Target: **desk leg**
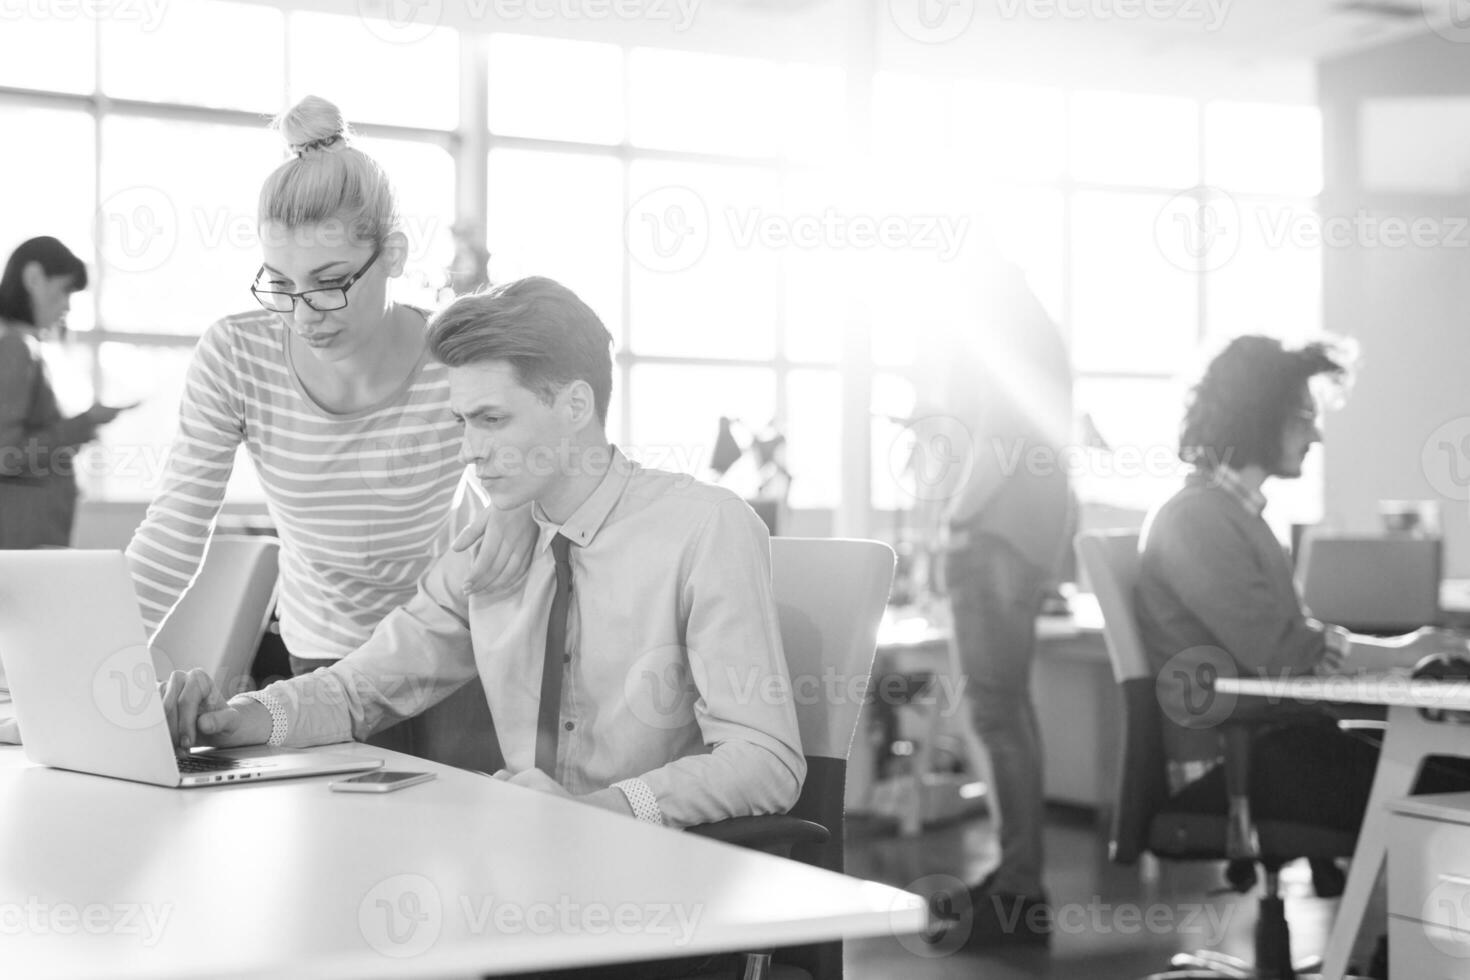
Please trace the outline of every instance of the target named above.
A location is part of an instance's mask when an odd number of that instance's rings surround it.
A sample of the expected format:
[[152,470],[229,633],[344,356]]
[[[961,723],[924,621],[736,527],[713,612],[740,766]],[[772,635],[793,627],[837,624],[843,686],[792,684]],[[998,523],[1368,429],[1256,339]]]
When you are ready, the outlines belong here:
[[1344,891],[1324,956],[1321,977],[1325,980],[1342,980],[1374,888],[1385,859],[1389,815],[1386,804],[1409,794],[1424,759],[1433,755],[1466,755],[1465,729],[1454,725],[1429,722],[1420,716],[1417,708],[1394,706],[1388,710],[1388,724],[1366,811]]
[[[928,795],[926,777],[931,773],[934,754],[934,744],[940,733],[941,714],[938,694],[932,691],[924,697],[933,699],[924,703],[923,730],[912,763],[910,792],[900,816],[899,833],[901,837],[910,838],[918,836],[930,815],[927,807]],[[930,682],[937,687],[938,678]]]

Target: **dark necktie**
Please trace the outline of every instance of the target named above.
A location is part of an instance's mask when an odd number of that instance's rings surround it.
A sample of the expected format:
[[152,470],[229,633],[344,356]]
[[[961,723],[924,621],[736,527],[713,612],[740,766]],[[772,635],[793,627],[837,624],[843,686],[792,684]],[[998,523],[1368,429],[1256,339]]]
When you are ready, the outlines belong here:
[[547,628],[536,739],[535,766],[555,779],[560,708],[564,663],[569,657],[567,647],[567,629],[571,592],[571,567],[569,561],[570,540],[558,532],[551,544],[555,562],[556,580],[555,591]]

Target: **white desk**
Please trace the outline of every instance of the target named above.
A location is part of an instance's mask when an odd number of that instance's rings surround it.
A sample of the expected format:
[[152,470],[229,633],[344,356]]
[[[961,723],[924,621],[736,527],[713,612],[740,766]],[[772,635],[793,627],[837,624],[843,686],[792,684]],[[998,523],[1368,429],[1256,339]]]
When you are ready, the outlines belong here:
[[1470,976],[1470,902],[1470,875],[1470,792],[1401,798],[1390,805],[1390,868],[1388,878],[1389,939],[1390,976],[1460,980]]
[[331,793],[327,777],[176,791],[29,765],[18,747],[0,747],[0,943],[7,976],[34,978],[97,976],[124,978],[268,977],[385,978],[474,976],[921,931],[927,918],[923,900],[909,893],[661,828],[461,771],[363,745],[333,748],[386,758],[391,768],[434,769],[437,780],[384,796]]
[[[868,736],[873,709],[864,707],[849,760],[847,792],[848,812],[867,812],[897,818],[901,835],[916,836],[927,820],[947,818],[968,806],[944,795],[984,789],[984,783],[966,785],[967,781],[983,779],[983,750],[971,722],[965,673],[952,646],[946,606],[926,614],[918,608],[890,608],[879,629],[874,696],[883,697],[888,674],[935,674],[940,681],[913,704],[922,711],[916,734],[918,749],[910,775],[875,784],[877,746]],[[1102,817],[1111,809],[1115,783],[1119,727],[1116,687],[1102,634],[1102,615],[1093,596],[1081,594],[1072,598],[1072,615],[1039,617],[1031,688],[1042,730],[1046,800],[1093,808]],[[941,734],[954,737],[965,750],[967,774],[961,777],[932,773],[930,751]]]
[[1413,681],[1403,673],[1316,678],[1260,679],[1220,678],[1214,686],[1218,695],[1265,697],[1285,703],[1323,703],[1387,705],[1388,726],[1346,886],[1324,955],[1322,980],[1342,980],[1377,877],[1386,858],[1389,822],[1389,802],[1408,795],[1424,758],[1435,755],[1470,756],[1470,726],[1429,721],[1419,715],[1420,707],[1470,711],[1470,683]]

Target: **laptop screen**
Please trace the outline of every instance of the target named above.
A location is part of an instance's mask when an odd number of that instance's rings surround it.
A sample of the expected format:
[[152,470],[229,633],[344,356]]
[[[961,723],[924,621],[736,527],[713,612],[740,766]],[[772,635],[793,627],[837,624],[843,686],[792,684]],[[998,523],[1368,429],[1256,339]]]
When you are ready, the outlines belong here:
[[1342,626],[1356,632],[1389,634],[1409,631],[1440,622],[1440,587],[1442,575],[1442,542],[1439,538],[1307,535],[1297,573],[1303,601],[1312,616],[1326,623]]

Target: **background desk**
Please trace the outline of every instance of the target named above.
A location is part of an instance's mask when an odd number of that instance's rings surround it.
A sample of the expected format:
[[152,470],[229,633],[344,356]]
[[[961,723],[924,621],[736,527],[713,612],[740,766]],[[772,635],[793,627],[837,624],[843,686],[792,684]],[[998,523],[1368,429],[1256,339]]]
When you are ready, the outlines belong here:
[[1470,975],[1470,873],[1470,793],[1407,797],[1391,803],[1388,888],[1390,976],[1463,980]]
[[[1044,757],[1044,794],[1049,801],[1090,808],[1103,817],[1110,810],[1117,766],[1121,709],[1103,636],[1101,614],[1092,595],[1074,596],[1072,615],[1038,617],[1036,655],[1033,662],[1032,691],[1041,725]],[[891,609],[879,631],[874,692],[881,698],[884,674],[952,673],[950,629],[910,609]],[[875,812],[874,773],[879,746],[871,739],[873,711],[865,706],[850,758],[847,803],[852,812]],[[967,703],[957,705],[942,688],[937,699],[938,733],[957,747],[972,739]]]
[[1364,819],[1343,895],[1324,956],[1322,980],[1341,980],[1364,917],[1368,901],[1386,857],[1390,803],[1409,794],[1423,759],[1433,755],[1470,756],[1470,725],[1426,720],[1419,712],[1422,707],[1470,711],[1470,684],[1463,682],[1411,682],[1405,673],[1320,678],[1306,677],[1283,679],[1219,679],[1214,687],[1218,695],[1263,697],[1288,702],[1388,705],[1388,724]]
[[[0,938],[6,976],[33,978],[96,976],[157,979],[180,977],[464,977],[853,937],[919,932],[927,920],[922,899],[904,892],[649,825],[590,807],[368,746],[352,745],[335,749],[386,758],[391,768],[433,769],[437,780],[385,796],[331,793],[330,777],[178,791],[29,765],[18,747],[0,747]],[[29,919],[42,904],[43,931]]]

